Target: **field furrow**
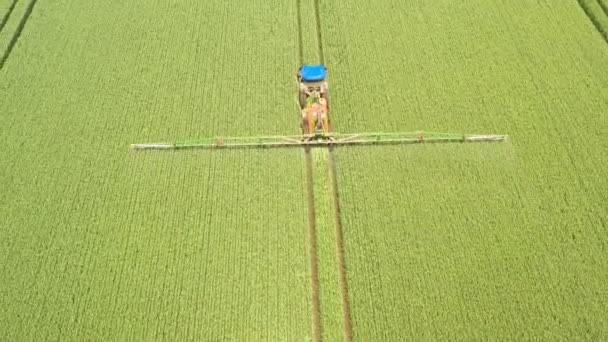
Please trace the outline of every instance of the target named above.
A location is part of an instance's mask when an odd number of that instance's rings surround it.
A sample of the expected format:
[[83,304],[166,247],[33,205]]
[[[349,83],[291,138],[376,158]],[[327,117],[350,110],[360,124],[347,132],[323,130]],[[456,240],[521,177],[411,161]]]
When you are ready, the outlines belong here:
[[27,10],[30,3],[28,0],[21,0],[9,3],[7,2],[2,12],[0,12],[0,69],[2,68],[12,49],[17,40],[17,35],[19,34],[20,28],[25,24]]
[[603,1],[605,0],[577,0],[581,8],[585,13],[588,17],[591,22],[596,29],[602,36],[608,44],[608,7]]
[[597,1],[602,9],[602,10],[607,17],[608,15],[608,1],[604,0],[597,0]]
[[0,1],[0,33],[1,33],[3,29],[15,8],[17,4],[18,0],[4,0]]

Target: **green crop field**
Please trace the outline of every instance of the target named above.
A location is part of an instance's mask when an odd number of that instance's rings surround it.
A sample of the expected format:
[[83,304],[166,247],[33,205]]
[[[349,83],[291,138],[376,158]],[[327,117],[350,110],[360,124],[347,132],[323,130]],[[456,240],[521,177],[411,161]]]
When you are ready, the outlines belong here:
[[[0,73],[0,107],[2,112],[0,182],[1,218],[0,279],[0,336],[1,340],[48,339],[213,339],[256,340],[301,339],[311,335],[309,255],[303,156],[299,151],[268,151],[190,152],[170,154],[137,154],[129,150],[129,144],[150,141],[169,141],[213,135],[275,134],[298,131],[293,95],[282,96],[292,85],[293,70],[297,68],[295,7],[253,2],[239,9],[220,1],[170,3],[162,1],[133,4],[39,0],[18,43]],[[294,13],[277,21],[284,12]]]
[[[272,340],[276,341],[601,340],[608,338],[607,206],[608,130],[608,4],[607,0],[427,1],[420,0],[244,2],[173,0],[114,2],[60,0],[0,0],[0,340]],[[262,149],[163,151],[132,151],[129,144],[195,141],[208,137],[300,135],[295,76],[302,63],[323,63],[328,66],[333,130],[344,133],[413,131],[508,134],[506,142]]]
[[[510,142],[499,145],[348,148],[337,153],[354,338],[364,340],[431,340],[604,339],[608,334],[608,265],[603,261],[608,241],[606,228],[608,188],[604,170],[608,164],[608,147],[603,136],[608,128],[608,72],[608,47],[575,2],[553,5],[549,2],[505,2],[500,5],[482,1],[403,2],[386,0],[325,3],[325,50],[335,90],[333,94],[334,112],[348,113],[350,120],[339,120],[340,131],[409,131],[419,129],[435,131],[494,132],[509,134]],[[353,99],[361,92],[378,103],[372,110]],[[383,51],[378,59],[369,51]]]

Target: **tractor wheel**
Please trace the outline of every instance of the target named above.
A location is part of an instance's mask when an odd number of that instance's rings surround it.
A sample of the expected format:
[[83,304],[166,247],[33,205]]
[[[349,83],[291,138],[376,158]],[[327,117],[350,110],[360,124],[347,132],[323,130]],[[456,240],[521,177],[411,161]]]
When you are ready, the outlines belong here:
[[302,134],[307,134],[307,120],[303,118],[301,121],[301,125],[299,126],[301,126]]
[[301,108],[304,109],[306,106],[306,95],[300,88],[299,91],[299,103]]

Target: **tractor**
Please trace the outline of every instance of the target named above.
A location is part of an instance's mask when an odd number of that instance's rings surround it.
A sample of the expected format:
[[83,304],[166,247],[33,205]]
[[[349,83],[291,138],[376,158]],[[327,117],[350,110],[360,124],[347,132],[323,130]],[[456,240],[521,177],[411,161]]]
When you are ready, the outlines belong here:
[[327,71],[323,65],[304,65],[299,69],[297,77],[299,90],[298,91],[302,118],[301,123],[305,140],[317,140],[330,139],[329,135],[331,130],[329,115],[329,103],[328,84],[326,79]]
[[[435,133],[418,131],[402,133],[373,133],[369,132],[342,134],[334,132],[329,118],[329,100],[327,76],[327,69],[322,64],[316,65],[305,65],[300,66],[297,74],[298,94],[301,118],[302,135],[292,136],[219,137],[201,139],[197,141],[189,141],[173,143],[154,143],[132,144],[131,148],[137,150],[155,150],[202,149],[293,147],[306,146],[371,145],[392,144],[449,143],[482,142],[495,142],[507,140],[507,135],[483,134]],[[345,113],[347,118],[349,113]]]

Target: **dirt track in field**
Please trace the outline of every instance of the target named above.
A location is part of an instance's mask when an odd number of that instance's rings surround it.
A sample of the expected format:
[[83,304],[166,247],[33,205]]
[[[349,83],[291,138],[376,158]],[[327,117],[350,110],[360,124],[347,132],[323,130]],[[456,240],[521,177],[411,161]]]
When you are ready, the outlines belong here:
[[339,281],[341,295],[344,333],[344,341],[352,341],[352,325],[350,315],[348,296],[348,290],[346,272],[342,226],[337,178],[335,154],[335,147],[330,145],[328,163],[329,163],[331,187],[331,194],[334,204],[335,225],[336,233],[336,252],[338,261]]
[[4,16],[0,22],[0,31],[1,33],[3,29],[14,9],[16,5],[17,1],[18,0],[13,0],[11,4],[6,12]]
[[[314,185],[312,149],[309,145],[305,147],[306,180],[308,211],[308,222],[310,250],[310,266],[311,274],[313,339],[321,342],[322,336],[320,298],[319,287],[317,246],[315,205],[314,200]],[[344,336],[344,341],[352,341],[352,327],[348,300],[347,281],[341,218],[336,169],[335,146],[329,146],[329,164],[331,185],[330,190],[334,208],[334,223],[336,231],[336,255],[338,262],[339,283],[341,296]],[[317,38],[319,62],[324,65],[325,61],[322,40],[321,18],[319,0],[314,0],[315,19],[315,25]],[[304,62],[304,53],[302,25],[301,0],[296,0],[297,13],[299,60],[301,66]]]
[[312,152],[310,147],[305,147],[306,181],[307,194],[308,212],[308,226],[309,244],[310,266],[312,297],[312,312],[313,336],[315,341],[321,341],[320,303],[318,276],[318,266],[317,245],[315,221],[314,189]]
[[320,14],[320,9],[319,0],[314,0],[315,17],[316,31],[317,36],[318,50],[320,61],[321,64],[325,64],[325,61],[322,40],[322,32]]
[[[37,0],[30,0],[25,12],[22,17],[17,28],[12,37],[8,45],[0,58],[0,70],[1,70],[9,57],[14,47],[19,39],[34,8],[36,4]],[[12,13],[16,3],[14,0],[11,6],[2,21],[0,32],[3,28]]]
[[[314,189],[312,150],[310,146],[304,146],[305,158],[306,180],[307,203],[308,209],[308,231],[311,285],[311,300],[312,306],[311,310],[312,324],[312,335],[314,341],[319,342],[322,340],[319,286],[317,245],[315,208],[314,199]],[[298,46],[299,64],[302,65],[304,60],[304,52],[302,28],[301,0],[296,0],[297,12],[298,38]],[[301,120],[299,110],[296,116],[297,120]]]

